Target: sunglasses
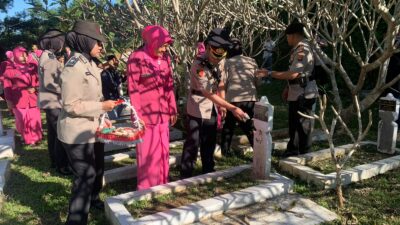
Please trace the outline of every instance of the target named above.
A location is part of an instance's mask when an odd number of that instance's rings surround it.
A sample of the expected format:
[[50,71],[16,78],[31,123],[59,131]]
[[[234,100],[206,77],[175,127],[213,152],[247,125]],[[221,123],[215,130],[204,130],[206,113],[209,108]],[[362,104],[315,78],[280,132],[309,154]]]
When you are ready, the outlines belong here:
[[227,51],[223,48],[218,47],[210,46],[210,48],[212,56],[218,59],[222,59],[222,58],[226,57],[227,53]]

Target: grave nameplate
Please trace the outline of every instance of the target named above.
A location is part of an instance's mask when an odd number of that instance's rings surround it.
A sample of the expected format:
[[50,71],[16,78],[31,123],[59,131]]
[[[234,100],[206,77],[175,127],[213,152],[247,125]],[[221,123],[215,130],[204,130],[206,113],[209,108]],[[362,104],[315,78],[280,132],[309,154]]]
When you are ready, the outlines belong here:
[[395,100],[384,100],[382,98],[379,102],[379,110],[395,112],[396,110],[396,104],[397,104]]
[[266,122],[268,122],[268,107],[263,105],[258,105],[256,104],[254,108],[254,119],[256,119]]

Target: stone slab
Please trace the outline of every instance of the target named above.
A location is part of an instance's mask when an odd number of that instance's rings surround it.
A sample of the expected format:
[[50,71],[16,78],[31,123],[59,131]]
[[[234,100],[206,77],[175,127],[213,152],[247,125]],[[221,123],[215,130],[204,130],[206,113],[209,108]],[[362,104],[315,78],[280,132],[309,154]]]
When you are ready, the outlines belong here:
[[178,141],[174,141],[170,142],[169,146],[171,147],[169,148],[175,148],[183,146],[184,142],[184,140],[180,140]]
[[[104,171],[103,182],[104,185],[107,184],[121,180],[129,179],[134,178],[137,176],[137,166],[135,165],[128,165],[130,166],[126,166],[113,169]],[[173,165],[181,163],[180,162],[180,156],[175,156],[171,155],[169,161],[169,165]]]
[[164,194],[173,193],[184,191],[187,187],[212,182],[216,180],[220,180],[226,177],[230,177],[246,169],[252,168],[249,164],[240,166],[197,176],[157,186],[144,190],[130,192],[122,194],[112,197],[106,199],[105,204],[105,210],[107,218],[110,220],[111,224],[117,225],[123,225],[131,224],[135,221],[127,210],[124,204],[130,204],[135,201],[149,199],[153,198],[158,195]]
[[128,146],[122,145],[117,145],[109,143],[106,143],[104,147],[104,151],[106,152],[110,152],[115,151],[127,149],[135,148],[136,145],[134,144]]
[[188,205],[143,217],[136,219],[133,224],[137,225],[141,224],[164,225],[170,225],[191,224],[202,219],[208,218],[216,214],[220,214],[229,210],[243,207],[288,193],[292,190],[293,182],[286,178],[283,177],[274,179],[256,186],[251,187],[205,200],[199,201]]
[[9,160],[0,160],[0,196],[3,193],[4,187],[9,176],[9,171],[10,165]]
[[[279,165],[281,169],[305,181],[313,183],[325,189],[330,189],[335,188],[336,183],[335,178],[337,173],[324,174],[311,168],[306,165],[306,161],[315,161],[328,159],[331,157],[329,148],[322,150],[280,160]],[[385,159],[366,164],[361,165],[342,171],[342,175],[341,177],[343,185],[347,185],[353,182],[358,182],[386,172],[394,169],[400,167],[400,156],[394,156]],[[343,154],[351,148],[353,144],[349,144],[335,148],[338,150],[336,154]],[[374,142],[367,141],[361,143],[361,145],[372,144],[377,144]]]
[[[106,214],[110,221],[114,225],[152,224],[166,224],[170,225],[179,224],[188,224],[203,218],[207,218],[211,216],[234,208],[243,207],[256,202],[264,201],[268,198],[272,198],[282,194],[292,191],[293,181],[278,174],[272,174],[272,179],[256,186],[251,187],[235,192],[219,196],[177,208],[136,219],[134,219],[123,205],[133,199],[143,199],[139,196],[145,196],[146,199],[154,197],[151,193],[145,193],[133,192],[124,194],[106,199]],[[178,186],[182,186],[182,183],[186,182],[185,186],[196,184],[198,181],[206,182],[206,177],[211,182],[212,180],[211,175],[215,178],[215,174],[223,172],[222,171],[206,174],[200,176],[174,182],[175,186],[171,184],[161,185],[170,190],[174,190]],[[225,171],[239,170],[235,167]],[[250,168],[249,164],[241,167]],[[159,186],[151,188],[156,190]]]
[[121,161],[128,158],[132,158],[136,156],[136,151],[132,150],[133,151],[129,151],[115,154],[107,156],[104,157],[104,161],[105,163]]
[[152,199],[156,196],[172,193],[176,193],[184,191],[187,187],[192,186],[203,184],[210,183],[214,181],[219,181],[225,178],[233,176],[247,169],[249,169],[252,167],[249,165],[243,165],[235,167],[228,169],[205,174],[177,181],[162,185],[155,186],[145,190],[131,192],[118,195],[113,197],[114,199],[118,199],[128,204],[130,204],[135,201],[146,200]]
[[262,225],[266,224],[271,225],[299,225],[297,224],[306,225],[314,225],[335,220],[339,218],[337,214],[323,207],[308,199],[296,194],[287,194],[268,200],[264,202],[255,204],[242,209],[230,210],[221,215],[212,216],[211,218],[193,224],[196,225],[213,225],[217,224],[226,225],[241,225],[245,224],[258,225]]

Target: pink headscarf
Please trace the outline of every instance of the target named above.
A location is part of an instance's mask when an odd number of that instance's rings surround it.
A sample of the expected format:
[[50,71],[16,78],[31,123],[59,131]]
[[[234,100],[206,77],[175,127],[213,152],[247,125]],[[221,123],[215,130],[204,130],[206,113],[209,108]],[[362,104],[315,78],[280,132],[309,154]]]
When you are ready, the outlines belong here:
[[21,46],[17,46],[17,47],[13,49],[14,61],[14,66],[19,70],[24,73],[26,72],[29,73],[35,72],[36,68],[36,64],[32,63],[29,62],[27,58],[25,63],[19,61],[19,57],[26,53],[26,49],[25,48]]
[[198,42],[197,45],[197,56],[199,56],[205,53],[206,50],[204,42]]
[[14,59],[14,63],[19,64],[25,64],[26,62],[24,63],[19,60],[19,57],[23,55],[25,52],[26,54],[26,50],[25,48],[21,46],[18,46],[14,48],[13,51]]
[[40,58],[43,52],[43,50],[37,49],[38,50],[34,50],[34,52],[38,58]]
[[153,57],[156,57],[155,52],[156,50],[166,43],[171,44],[173,43],[173,40],[169,33],[166,29],[161,26],[155,25],[149,25],[144,28],[141,35],[143,40],[145,44],[145,48],[149,54]]
[[13,61],[14,60],[14,56],[12,51],[6,51],[6,53],[5,53],[7,58],[9,61]]
[[[8,67],[13,65],[13,52],[11,51],[6,51],[5,56],[6,54],[7,60],[6,60],[2,62],[1,61],[0,68],[0,76],[2,76],[3,76],[3,74],[6,70]],[[0,82],[3,82],[3,78],[1,77],[0,80]]]

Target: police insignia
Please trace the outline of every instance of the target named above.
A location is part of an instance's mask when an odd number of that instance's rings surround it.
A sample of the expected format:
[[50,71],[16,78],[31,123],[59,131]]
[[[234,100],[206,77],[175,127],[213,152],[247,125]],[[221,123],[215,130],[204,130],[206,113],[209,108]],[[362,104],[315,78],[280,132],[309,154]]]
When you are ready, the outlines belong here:
[[67,62],[65,65],[65,67],[72,67],[80,60],[76,57],[71,57]]
[[305,55],[304,52],[298,52],[297,56],[297,60],[300,61],[302,61]]
[[203,69],[198,69],[197,72],[198,76],[202,78],[203,77],[205,76],[205,73]]
[[297,48],[297,59],[298,61],[302,61],[305,55],[304,52],[304,47],[303,45],[299,45]]
[[49,60],[50,59],[55,59],[56,58],[54,54],[52,53],[48,53]]

